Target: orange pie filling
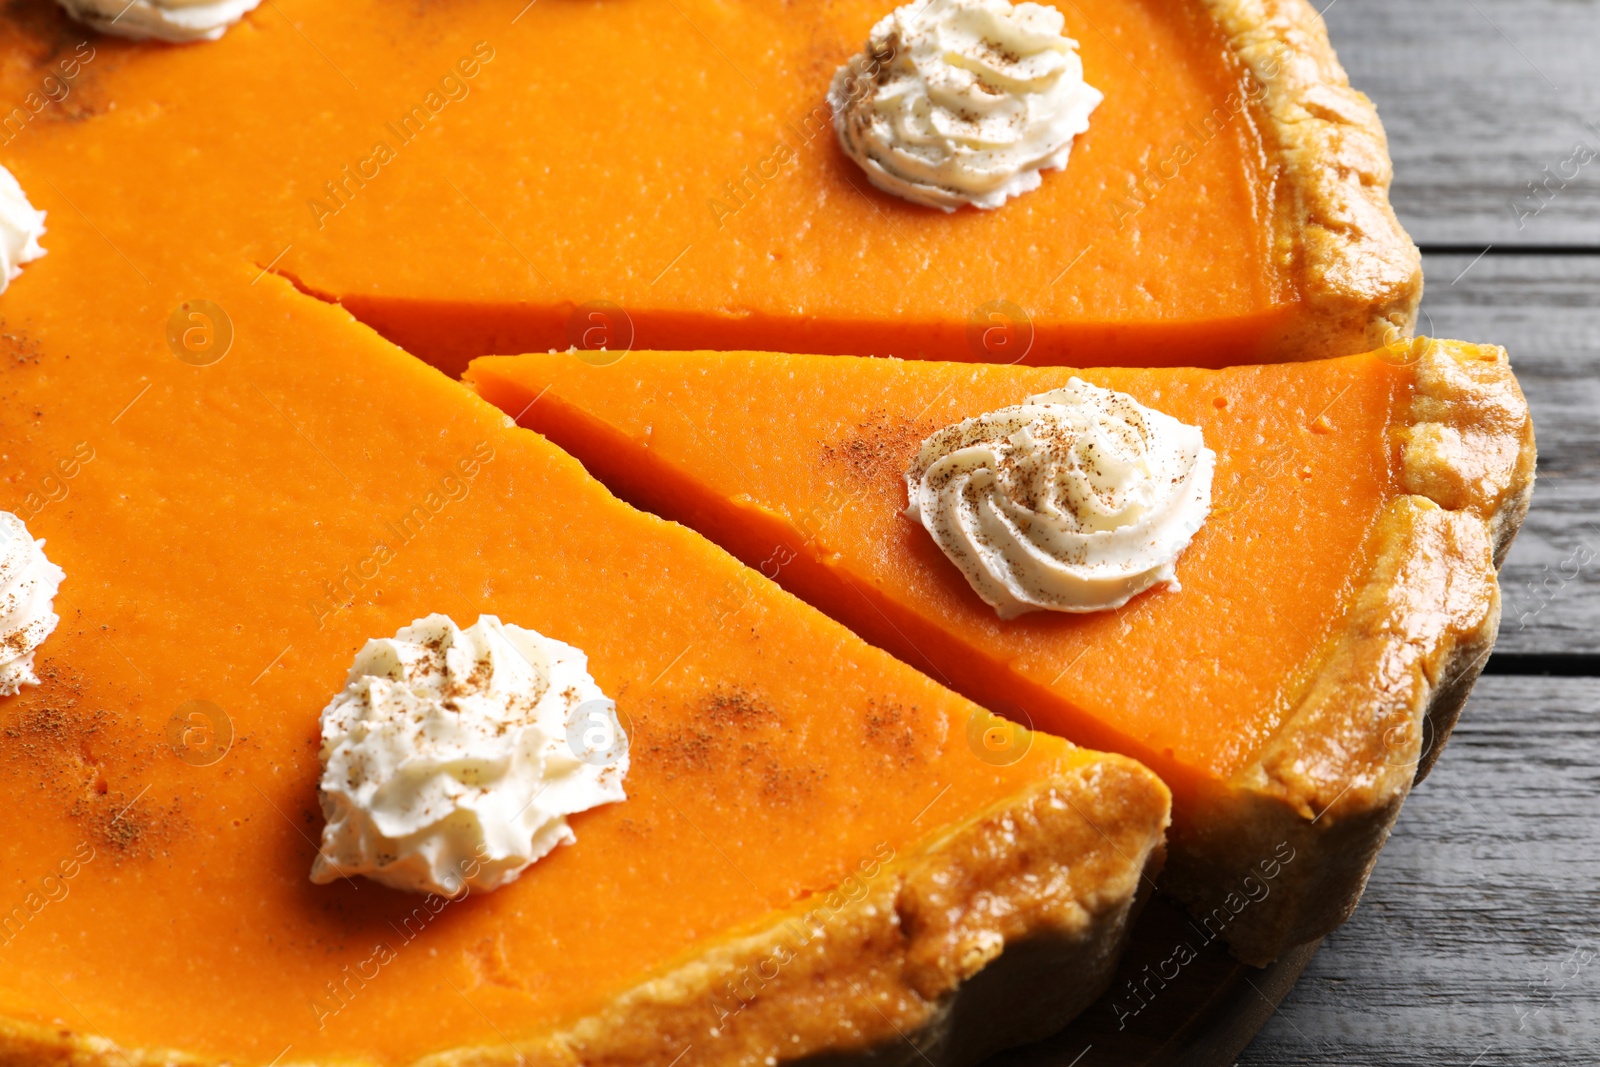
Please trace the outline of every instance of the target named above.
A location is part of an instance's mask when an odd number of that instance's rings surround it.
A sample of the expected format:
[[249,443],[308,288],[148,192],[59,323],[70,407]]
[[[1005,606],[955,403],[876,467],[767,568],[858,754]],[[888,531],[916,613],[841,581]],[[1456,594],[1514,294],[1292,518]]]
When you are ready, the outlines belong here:
[[[1149,763],[1181,793],[1238,774],[1273,736],[1294,694],[1293,680],[1341,621],[1355,576],[1365,573],[1368,529],[1397,492],[1397,443],[1387,432],[1411,398],[1410,371],[1369,355],[1303,365],[1202,370],[1030,370],[744,354],[631,354],[614,366],[596,367],[570,355],[481,358],[471,372],[479,393],[564,446],[625,498],[707,531],[755,566],[777,551],[766,572],[852,620],[881,612],[896,655],[990,704],[1020,701],[1019,718],[1089,744],[1118,749]],[[1085,614],[1038,612],[1003,621],[978,597],[918,523],[906,518],[905,472],[924,437],[944,426],[1064,385],[1072,375],[1122,392],[1183,422],[1198,425],[1218,456],[1211,515],[1177,563],[1181,592],[1157,587],[1117,610]]]
[[[0,411],[8,446],[6,507],[21,516],[67,575],[54,602],[63,621],[35,660],[41,682],[4,703],[0,772],[7,789],[0,1015],[20,1021],[34,1055],[60,1035],[229,1060],[403,1063],[456,1044],[504,1049],[595,1012],[629,987],[784,909],[823,909],[836,886],[884,889],[956,828],[1049,783],[1098,775],[1132,857],[1121,902],[1084,882],[1085,917],[1125,908],[1164,818],[1165,790],[1143,769],[1036,736],[1015,761],[990,759],[969,729],[982,712],[871,648],[695,535],[619,504],[570,458],[331,309],[242,264],[212,276],[209,326],[232,334],[225,346],[168,349],[151,308],[176,308],[187,291],[167,284],[85,286],[83,264],[126,270],[110,253],[74,254],[99,238],[68,216],[52,216],[53,253],[7,294],[4,372],[16,402]],[[394,891],[361,878],[313,886],[308,875],[320,832],[317,712],[339,688],[358,647],[436,610],[469,620],[488,612],[585,650],[591,675],[627,719],[632,743],[627,799],[570,817],[577,843],[555,849],[507,887],[454,902]],[[1083,879],[1112,873],[1087,859],[1101,838],[1085,825]],[[710,997],[693,1000],[695,1025],[718,1023]],[[127,323],[144,323],[147,341],[130,345]]]
[[[33,107],[7,134],[7,165],[49,219],[46,257],[4,295],[6,500],[66,574],[33,685],[0,708],[0,771],[12,798],[0,861],[12,890],[0,903],[0,1041],[33,1059],[66,1042],[104,1060],[164,1048],[215,1060],[403,1063],[459,1044],[510,1060],[547,1041],[569,1054],[599,1012],[795,916],[929,916],[920,942],[857,922],[861,968],[903,948],[909,985],[869,986],[847,1019],[818,1013],[807,1049],[848,1048],[882,1018],[892,1031],[925,1024],[995,933],[958,928],[939,866],[1049,808],[1078,918],[1027,911],[1000,939],[1047,928],[1111,960],[1142,871],[1159,863],[1167,788],[1135,763],[1011,729],[777,590],[774,577],[926,673],[1021,721],[1144,760],[1188,803],[1257,760],[1349,604],[1379,515],[1397,494],[1393,423],[1411,396],[1406,372],[1367,358],[1281,369],[1085,372],[1204,429],[1220,458],[1214,514],[1180,562],[1183,595],[1154,590],[1113,614],[997,621],[901,511],[905,452],[933,428],[1064,381],[1054,371],[748,355],[480,361],[474,377],[481,395],[576,453],[620,494],[714,534],[764,578],[693,534],[621,505],[556,448],[284,281],[332,300],[451,373],[484,351],[590,348],[758,347],[985,362],[1231,364],[1305,353],[1288,342],[1315,325],[1262,90],[1201,1],[1089,0],[1062,9],[1090,83],[1107,94],[1064,170],[998,211],[940,215],[873,190],[837,148],[822,99],[835,68],[858,50],[882,3],[532,5],[514,14],[488,0],[400,13],[376,0],[322,7],[287,1],[258,8],[213,45],[169,49],[84,37],[52,7],[8,8],[0,89]],[[357,880],[310,884],[319,831],[317,717],[362,643],[437,611],[467,620],[488,613],[578,647],[630,730],[629,799],[572,816],[575,837],[505,888],[451,902]],[[733,1015],[741,1056],[774,1055],[723,990],[649,1031],[664,1062]]]
[[[534,5],[510,25],[502,5],[473,0],[426,24],[373,35],[394,13],[374,0],[332,7],[281,4],[257,9],[218,42],[178,49],[96,39],[64,103],[50,106],[10,147],[8,164],[48,211],[80,210],[148,274],[133,246],[142,227],[215,254],[242,254],[345,306],[391,339],[454,374],[475,354],[578,346],[766,349],[990,361],[1215,363],[1270,356],[1282,337],[1311,320],[1284,242],[1292,240],[1273,146],[1258,113],[1262,94],[1201,1],[1091,0],[1061,6],[1089,83],[1105,93],[1065,170],[1046,172],[1042,186],[994,211],[965,209],[948,216],[875,190],[837,144],[825,99],[830,80],[887,9],[881,0],[833,4]],[[15,28],[47,61],[82,35],[71,23],[39,27],[40,16]],[[228,189],[225,213],[195,191]],[[152,142],[196,146],[193,152],[149,152]],[[87,123],[45,122],[72,107]],[[16,96],[36,87],[19,71]]]
[[[1204,894],[1222,895],[1282,841],[1253,841],[1254,833],[1335,837],[1395,806],[1423,754],[1432,688],[1460,698],[1492,641],[1497,608],[1491,551],[1502,553],[1531,486],[1532,439],[1525,406],[1498,349],[1419,342],[1376,353],[1311,363],[1208,369],[1033,369],[747,353],[635,353],[604,367],[570,354],[480,358],[469,373],[479,393],[569,450],[626,500],[694,527],[908,663],[1013,720],[1141,760],[1174,789],[1174,866],[1196,861]],[[933,431],[1065,385],[1074,373],[1200,429],[1217,456],[1210,515],[1176,563],[1181,590],[1158,585],[1116,610],[1085,614],[1038,611],[1003,621],[906,510],[906,470]],[[1371,846],[1328,847],[1300,865],[1311,890],[1353,906],[1361,878],[1319,865],[1370,861],[1382,836]],[[1265,933],[1245,957],[1272,959],[1287,936],[1312,937],[1344,914]],[[1324,876],[1342,888],[1316,890]]]

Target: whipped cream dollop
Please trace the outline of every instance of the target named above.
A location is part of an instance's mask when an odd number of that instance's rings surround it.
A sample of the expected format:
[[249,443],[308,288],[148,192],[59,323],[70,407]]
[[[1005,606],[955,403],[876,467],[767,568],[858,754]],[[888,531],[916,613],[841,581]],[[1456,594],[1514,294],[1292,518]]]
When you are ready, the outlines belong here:
[[369,640],[357,655],[345,685],[321,713],[321,804],[327,821],[310,879],[318,884],[360,874],[396,888],[453,897],[503,886],[558,845],[576,840],[565,816],[625,798],[623,781],[628,769],[627,740],[612,705],[588,673],[586,656],[576,648],[486,615],[464,630],[446,615],[434,614],[401,629],[394,638]]
[[919,204],[951,211],[966,203],[989,209],[1041,185],[1041,170],[1066,167],[1074,138],[1088,129],[1089,116],[1104,96],[1085,82],[1076,42],[1062,35],[1064,17],[1055,8],[1029,2],[1014,5],[1006,0],[923,0],[900,7],[873,27],[864,52],[837,71],[828,94],[839,142],[877,188]]
[[23,685],[36,685],[40,682],[33,670],[35,652],[57,627],[60,619],[53,609],[53,600],[66,574],[43,554],[44,540],[34,540],[20,517],[8,512],[0,512],[0,696],[14,696]]
[[134,39],[153,39],[176,43],[219,39],[226,30],[259,4],[262,0],[58,0],[59,4],[78,21],[103,33]]
[[45,212],[34,209],[14,175],[0,165],[0,293],[21,273],[22,265],[47,254],[38,241],[45,232]]
[[978,594],[1006,620],[1032,610],[1083,612],[1118,608],[1159,582],[1178,589],[1174,563],[1208,516],[1217,454],[1205,446],[1200,429],[1142,405],[1130,396],[1071,378],[1067,386],[944,428],[927,439],[907,474],[909,517],[921,523]]

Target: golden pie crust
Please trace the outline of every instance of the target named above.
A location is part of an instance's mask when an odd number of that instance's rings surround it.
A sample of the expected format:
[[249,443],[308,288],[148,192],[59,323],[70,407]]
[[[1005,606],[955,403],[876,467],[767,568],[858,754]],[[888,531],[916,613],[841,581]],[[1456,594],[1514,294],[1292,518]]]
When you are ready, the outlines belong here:
[[1413,335],[1423,286],[1420,253],[1398,221],[1389,200],[1392,165],[1382,124],[1370,99],[1353,88],[1330,43],[1324,21],[1306,0],[1203,0],[1242,63],[1265,90],[1256,110],[1267,145],[1279,162],[1279,183],[1274,194],[1274,257],[1283,275],[1296,279],[1310,315],[1268,349],[1304,359],[1369,351]]
[[[725,936],[617,995],[602,1011],[525,1040],[441,1051],[418,1059],[416,1067],[650,1067],[791,1062],[826,1055],[828,1063],[968,1065],[1004,1048],[1053,1034],[1095,1000],[1110,982],[1129,928],[1161,867],[1171,797],[1147,769],[1124,757],[1104,756],[1041,782],[921,843],[911,855],[886,857],[840,888],[810,897],[751,928]],[[152,1067],[217,1063],[172,1050],[121,1048],[102,1037],[0,1018],[0,1067]],[[303,1067],[308,1061],[288,1059],[277,1067]]]
[[[1315,656],[1271,745],[1220,794],[1205,799],[1188,819],[1175,824],[1163,887],[1182,899],[1201,922],[1222,926],[1236,957],[1260,965],[1335,928],[1351,914],[1411,785],[1425,776],[1442,748],[1493,645],[1501,616],[1497,570],[1528,508],[1534,482],[1535,444],[1532,420],[1503,348],[1421,338],[1388,346],[1385,358],[1415,366],[1416,385],[1407,420],[1397,431],[1404,495],[1391,502],[1368,533],[1370,573],[1356,588],[1346,621]],[[1256,900],[1259,864],[1284,858],[1270,891]]]

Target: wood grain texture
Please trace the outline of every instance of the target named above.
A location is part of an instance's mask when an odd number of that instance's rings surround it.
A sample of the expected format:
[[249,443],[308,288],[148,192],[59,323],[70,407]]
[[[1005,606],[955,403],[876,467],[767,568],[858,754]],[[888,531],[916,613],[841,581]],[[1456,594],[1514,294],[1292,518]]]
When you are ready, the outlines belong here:
[[1600,653],[1600,255],[1491,255],[1427,255],[1423,261],[1427,283],[1419,329],[1430,334],[1504,344],[1533,411],[1539,447],[1538,479],[1532,508],[1502,571],[1503,619],[1497,651],[1515,653]]
[[[1600,2],[1585,0],[1313,0],[1326,19],[1335,47],[1355,86],[1373,97],[1388,133],[1396,175],[1392,198],[1402,222],[1419,245],[1600,245],[1600,20]],[[1537,195],[1529,187],[1549,181]]]
[[1322,950],[1238,1063],[1245,1067],[1383,1064],[1393,1067],[1600,1063],[1600,825],[1594,802],[1600,790],[1600,684],[1593,679],[1487,677],[1480,681],[1441,762],[1409,799],[1354,918],[1326,939]]

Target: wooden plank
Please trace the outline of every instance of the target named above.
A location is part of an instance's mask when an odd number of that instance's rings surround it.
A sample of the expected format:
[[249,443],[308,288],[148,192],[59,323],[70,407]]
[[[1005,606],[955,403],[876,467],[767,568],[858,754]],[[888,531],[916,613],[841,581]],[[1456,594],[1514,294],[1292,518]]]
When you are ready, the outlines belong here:
[[1503,620],[1497,651],[1516,653],[1600,653],[1600,255],[1488,255],[1479,259],[1472,255],[1428,255],[1423,262],[1427,282],[1419,330],[1435,335],[1506,345],[1534,414],[1539,450],[1538,478],[1533,507],[1502,572]]
[[[1600,1046],[1600,824],[1590,802],[1600,784],[1600,685],[1593,679],[1492,677],[1481,680],[1442,759],[1408,802],[1354,918],[1326,939],[1319,955],[1312,945],[1264,971],[1235,964],[1217,942],[1206,944],[1181,910],[1159,896],[1147,905],[1111,990],[1073,1025],[1052,1039],[996,1057],[985,1067],[1199,1067],[1371,1063],[1429,1066],[1591,1062],[1583,1054]],[[1241,1057],[1240,1047],[1258,1027],[1260,1034]],[[1181,957],[1174,947],[1199,946]]]
[[1410,797],[1355,916],[1325,940],[1323,949],[1238,1063],[1247,1067],[1376,1064],[1434,1066],[1595,1063],[1600,1054],[1600,833],[1594,805],[1600,790],[1600,684],[1591,679],[1493,677],[1481,680],[1440,763]]
[[[1600,37],[1600,4],[1582,0],[1312,0],[1325,14],[1336,49],[1354,84],[1375,100],[1388,132],[1396,168],[1393,202],[1414,240],[1423,245],[1600,245],[1600,64],[1594,56]],[[1528,184],[1548,181],[1548,189],[1535,197]]]

